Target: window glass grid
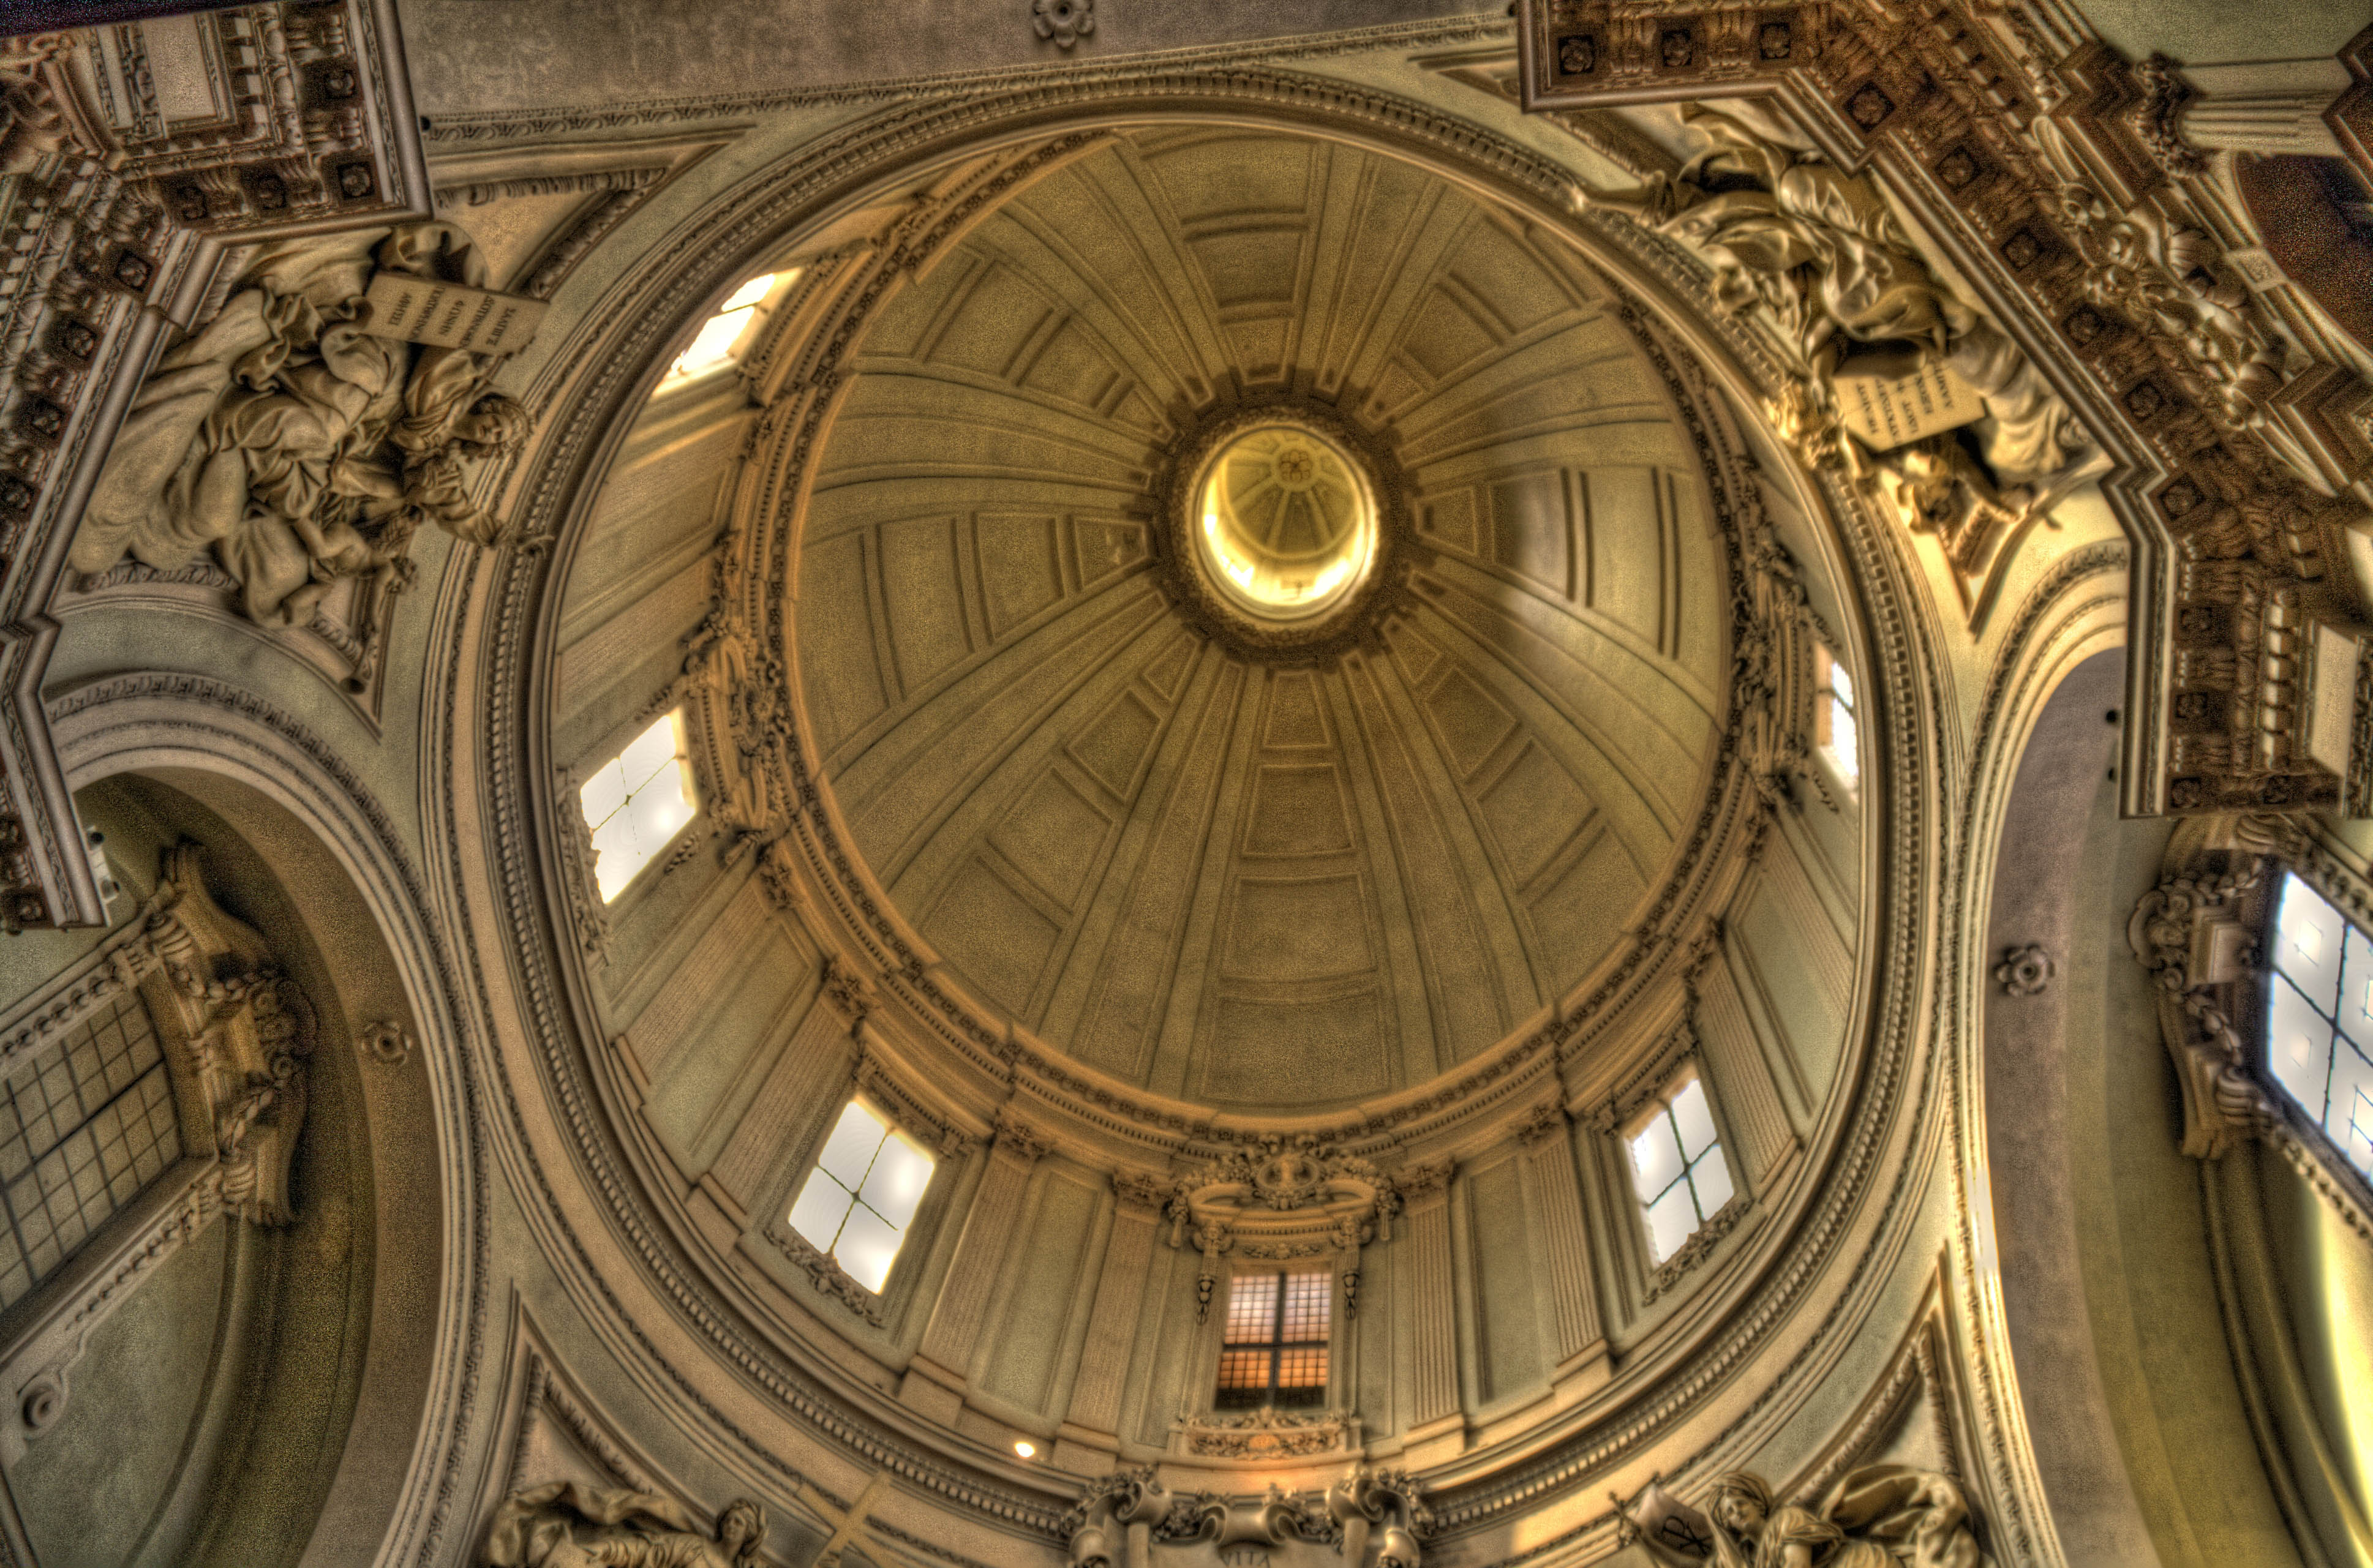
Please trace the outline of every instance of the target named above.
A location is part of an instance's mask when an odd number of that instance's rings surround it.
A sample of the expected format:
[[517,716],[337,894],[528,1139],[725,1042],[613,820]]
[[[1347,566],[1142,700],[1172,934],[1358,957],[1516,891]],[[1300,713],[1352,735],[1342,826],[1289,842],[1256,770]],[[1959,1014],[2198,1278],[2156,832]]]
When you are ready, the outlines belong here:
[[595,878],[604,903],[614,901],[635,877],[697,813],[681,708],[662,717],[628,744],[619,755],[602,765],[580,789],[580,808],[595,855]]
[[1295,1409],[1323,1406],[1327,1392],[1332,1274],[1325,1270],[1238,1275],[1232,1281],[1214,1400],[1219,1409]]
[[2286,872],[2276,903],[2266,1020],[2267,1071],[2358,1169],[2373,1176],[2373,942],[2309,884]]
[[1693,1071],[1685,1075],[1628,1138],[1636,1196],[1646,1222],[1653,1262],[1662,1265],[1730,1201],[1736,1190],[1714,1127],[1703,1086]]
[[1826,645],[1816,644],[1816,740],[1850,789],[1858,783],[1858,733],[1855,687],[1849,669]]
[[20,1071],[0,1088],[0,1208],[6,1230],[0,1237],[0,1307],[15,1303],[55,1272],[92,1234],[177,1161],[183,1150],[166,1064],[145,1009],[134,996],[118,996],[76,1030],[58,1052]]
[[879,1293],[884,1286],[935,1162],[860,1102],[848,1102],[787,1217],[792,1228],[820,1251],[835,1258],[849,1275],[869,1291]]

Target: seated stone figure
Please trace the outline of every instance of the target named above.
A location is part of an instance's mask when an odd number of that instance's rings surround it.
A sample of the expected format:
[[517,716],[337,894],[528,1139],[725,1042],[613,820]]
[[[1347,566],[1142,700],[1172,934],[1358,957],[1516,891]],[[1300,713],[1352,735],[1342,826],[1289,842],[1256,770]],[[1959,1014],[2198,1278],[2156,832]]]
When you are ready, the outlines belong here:
[[420,223],[381,231],[368,259],[348,241],[294,246],[263,258],[211,323],[165,357],[142,389],[91,497],[68,562],[86,575],[103,571],[126,555],[160,571],[181,568],[208,554],[239,583],[241,611],[262,624],[304,625],[336,578],[405,569],[410,534],[425,520],[481,545],[506,543],[503,528],[470,498],[462,460],[518,451],[529,423],[515,402],[485,388],[490,364],[479,355],[373,336],[365,293],[373,268],[482,287],[485,272],[465,235],[447,224]]
[[1992,1568],[1970,1527],[1970,1510],[1958,1486],[1947,1477],[1903,1466],[1875,1465],[1849,1472],[1813,1508],[1780,1503],[1760,1477],[1739,1470],[1716,1478],[1704,1530],[1684,1532],[1702,1539],[1704,1550],[1682,1550],[1663,1531],[1648,1528],[1633,1507],[1618,1504],[1627,1543],[1635,1541],[1667,1568]]
[[589,1487],[574,1482],[553,1482],[513,1494],[498,1506],[481,1561],[489,1568],[752,1568],[766,1532],[765,1510],[748,1499],[733,1502],[719,1516],[715,1538],[700,1530],[683,1504],[658,1494]]
[[1658,174],[1631,191],[1579,191],[1580,205],[1618,213],[1683,243],[1708,263],[1717,298],[1733,311],[1768,310],[1780,328],[1806,396],[1824,406],[1833,400],[1833,377],[1845,372],[1902,377],[1931,364],[1948,367],[1981,396],[1987,413],[1973,430],[1992,474],[1983,493],[2014,512],[2041,510],[2108,466],[2104,456],[2010,338],[1932,274],[1870,181],[1786,145],[1735,115],[1692,104],[1681,115],[1700,148],[1674,175]]

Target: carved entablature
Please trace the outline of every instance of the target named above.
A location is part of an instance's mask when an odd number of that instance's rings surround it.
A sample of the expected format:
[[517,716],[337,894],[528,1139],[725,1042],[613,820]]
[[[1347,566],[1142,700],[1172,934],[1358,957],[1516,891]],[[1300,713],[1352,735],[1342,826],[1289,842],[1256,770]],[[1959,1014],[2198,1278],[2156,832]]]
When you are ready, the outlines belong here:
[[[61,532],[79,521],[83,494],[107,455],[128,399],[106,394],[136,377],[193,300],[221,298],[213,273],[252,243],[388,225],[430,215],[428,182],[391,0],[338,0],[330,4],[251,5],[122,23],[106,30],[78,30],[0,39],[0,252],[11,256],[0,289],[0,625],[35,625],[49,609],[64,564]],[[101,924],[106,918],[38,701],[28,696],[0,734],[0,925]],[[379,647],[367,616],[329,626],[317,640],[333,678],[376,685]],[[8,688],[39,691],[46,639],[0,638]]]
[[[1584,193],[1584,202],[1674,241],[1705,266],[1715,295],[1758,326],[1784,378],[1767,391],[1774,427],[1806,460],[1914,529],[1937,533],[1973,620],[1983,614],[2010,555],[2062,494],[2096,478],[2139,542],[2133,556],[2135,671],[2124,782],[2130,811],[2194,813],[2325,805],[2341,798],[2342,747],[2311,742],[2311,652],[2318,628],[2354,626],[2342,532],[2362,518],[2347,458],[2288,412],[2327,367],[2251,292],[2246,257],[2228,257],[2169,132],[2180,86],[2162,62],[2138,73],[2105,46],[2028,5],[1894,12],[1846,0],[1778,6],[1651,6],[1622,0],[1519,0],[1522,105],[1570,124],[1574,111],[1647,101],[1678,102],[1699,138],[1696,158],[1631,192]],[[1982,405],[1975,446],[1924,429],[1901,441],[1853,429],[1848,385],[1911,370],[1952,372]],[[1782,142],[1771,120],[1713,111],[1691,100],[1762,98],[1797,127]],[[1965,294],[1929,264],[1937,254],[1983,279]]]

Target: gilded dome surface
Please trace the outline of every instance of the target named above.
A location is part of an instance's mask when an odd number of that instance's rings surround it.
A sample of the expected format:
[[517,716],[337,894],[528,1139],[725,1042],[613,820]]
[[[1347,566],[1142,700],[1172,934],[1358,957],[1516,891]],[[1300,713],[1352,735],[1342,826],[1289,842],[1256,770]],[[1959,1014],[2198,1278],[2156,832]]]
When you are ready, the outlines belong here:
[[[1419,1084],[1488,1048],[1586,979],[1661,881],[1706,789],[1721,704],[1727,580],[1701,470],[1656,373],[1576,252],[1434,174],[1374,153],[1288,134],[1165,127],[1108,139],[1015,191],[872,317],[804,494],[792,638],[807,740],[867,870],[964,990],[1061,1051],[1134,1086],[1234,1109],[1316,1110]],[[1184,483],[1209,574],[1248,629],[1217,626],[1183,589],[1172,492]],[[1334,645],[1263,644],[1259,626],[1358,620]]]

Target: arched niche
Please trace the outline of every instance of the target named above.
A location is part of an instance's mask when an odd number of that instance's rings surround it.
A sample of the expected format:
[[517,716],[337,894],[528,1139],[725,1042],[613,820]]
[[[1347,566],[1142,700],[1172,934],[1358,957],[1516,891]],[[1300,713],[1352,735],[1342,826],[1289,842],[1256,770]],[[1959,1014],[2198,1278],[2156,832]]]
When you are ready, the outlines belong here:
[[2257,1437],[2227,1336],[2228,1277],[2215,1235],[2214,1170],[2186,1156],[2180,1088],[2163,1041],[2155,979],[2127,949],[2128,917],[2160,880],[2171,825],[2119,817],[2115,777],[2123,653],[2110,650],[2070,668],[2035,721],[2003,817],[1988,929],[1981,1081],[1993,1254],[2020,1411],[2066,1562],[2103,1565],[2304,1562]]
[[[1,1450],[18,1537],[42,1563],[348,1563],[372,1560],[439,1526],[430,1466],[448,1458],[456,1305],[450,1137],[439,1136],[448,1033],[433,977],[388,903],[389,857],[307,786],[323,782],[284,739],[179,723],[101,695],[69,709],[64,749],[84,823],[99,832],[113,894],[104,930],[41,933],[0,954],[0,989],[16,1022],[34,1009],[80,1020],[96,991],[141,1005],[170,1045],[183,1158],[94,1233],[72,1260],[0,1316]],[[273,1105],[251,1118],[288,1148],[285,1204],[243,1203],[231,1125],[243,1116],[236,1093],[190,1103],[190,1063],[223,1065],[187,1036],[238,1031],[241,992],[262,986],[303,1017],[301,1058]]]

